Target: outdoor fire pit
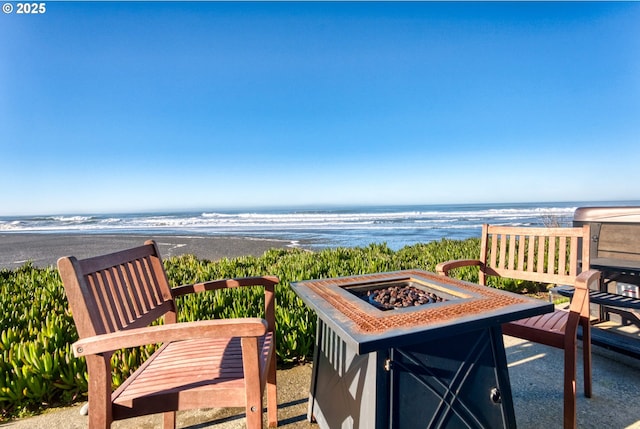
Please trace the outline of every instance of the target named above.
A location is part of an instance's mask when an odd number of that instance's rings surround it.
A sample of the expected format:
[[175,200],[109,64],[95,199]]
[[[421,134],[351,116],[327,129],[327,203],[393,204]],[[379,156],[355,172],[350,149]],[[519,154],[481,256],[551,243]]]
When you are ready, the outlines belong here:
[[317,313],[318,321],[308,417],[326,429],[343,428],[411,429],[416,428],[479,428],[516,427],[501,330],[502,323],[553,311],[553,304],[417,270],[404,271],[292,283],[292,289]]

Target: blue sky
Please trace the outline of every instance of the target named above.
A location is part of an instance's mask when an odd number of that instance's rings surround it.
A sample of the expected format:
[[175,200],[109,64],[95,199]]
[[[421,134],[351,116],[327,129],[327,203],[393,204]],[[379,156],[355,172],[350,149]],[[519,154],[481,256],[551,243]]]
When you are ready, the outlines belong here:
[[48,2],[43,15],[0,14],[0,200],[0,215],[115,212],[341,204],[398,204],[628,200],[640,198],[640,3],[372,2],[256,3],[174,2]]

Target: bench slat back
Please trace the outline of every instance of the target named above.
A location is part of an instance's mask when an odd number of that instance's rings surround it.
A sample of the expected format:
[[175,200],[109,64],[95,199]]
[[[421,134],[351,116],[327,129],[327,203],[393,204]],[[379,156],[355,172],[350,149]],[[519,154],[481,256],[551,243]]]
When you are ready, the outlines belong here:
[[64,257],[57,262],[80,338],[89,336],[146,326],[169,312],[175,313],[175,306],[156,243],[149,241],[142,246],[102,256],[80,260],[73,257]]
[[486,265],[480,272],[480,283],[486,285],[486,276],[490,275],[546,283],[572,285],[580,271],[589,269],[590,262],[589,235],[589,226],[568,228],[538,228],[483,225],[480,260]]

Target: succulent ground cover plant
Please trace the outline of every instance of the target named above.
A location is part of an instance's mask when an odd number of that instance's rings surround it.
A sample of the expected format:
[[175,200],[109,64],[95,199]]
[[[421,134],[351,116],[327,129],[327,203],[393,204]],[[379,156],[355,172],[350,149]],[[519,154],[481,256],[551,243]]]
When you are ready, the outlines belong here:
[[[85,399],[87,388],[87,374],[85,361],[74,357],[70,345],[77,340],[77,334],[56,267],[39,268],[27,263],[19,268],[0,270],[0,356],[0,421],[51,406],[67,404]],[[316,317],[294,293],[290,282],[407,269],[435,270],[436,263],[447,260],[478,257],[480,239],[444,240],[410,246],[394,251],[385,244],[372,244],[366,247],[327,249],[315,252],[298,249],[272,249],[257,257],[250,256],[210,261],[187,255],[165,259],[166,272],[172,286],[220,278],[239,277],[270,274],[281,278],[276,293],[277,354],[280,367],[311,360],[316,326]],[[263,295],[249,288],[190,295],[178,299],[179,320],[184,321],[229,317],[260,316]],[[112,358],[114,363],[113,386],[117,386],[155,350],[153,346],[117,351]],[[477,271],[467,267],[455,273],[456,278],[477,282]],[[513,291],[531,289],[532,285],[502,282],[491,285]]]

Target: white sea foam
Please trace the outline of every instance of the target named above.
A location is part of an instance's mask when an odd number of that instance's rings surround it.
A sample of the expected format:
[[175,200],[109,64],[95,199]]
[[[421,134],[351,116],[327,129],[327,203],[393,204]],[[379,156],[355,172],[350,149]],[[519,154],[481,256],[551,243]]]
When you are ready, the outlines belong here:
[[570,224],[576,204],[561,204],[544,204],[429,206],[380,207],[358,208],[351,207],[332,209],[302,210],[284,210],[206,211],[202,212],[105,215],[66,215],[31,217],[0,218],[0,232],[49,232],[178,234],[183,235],[241,235],[247,237],[290,240],[292,246],[312,242],[322,246],[352,246],[384,241],[396,248],[409,244],[446,238],[462,238],[478,236],[482,223],[524,225],[542,225],[546,218]]

